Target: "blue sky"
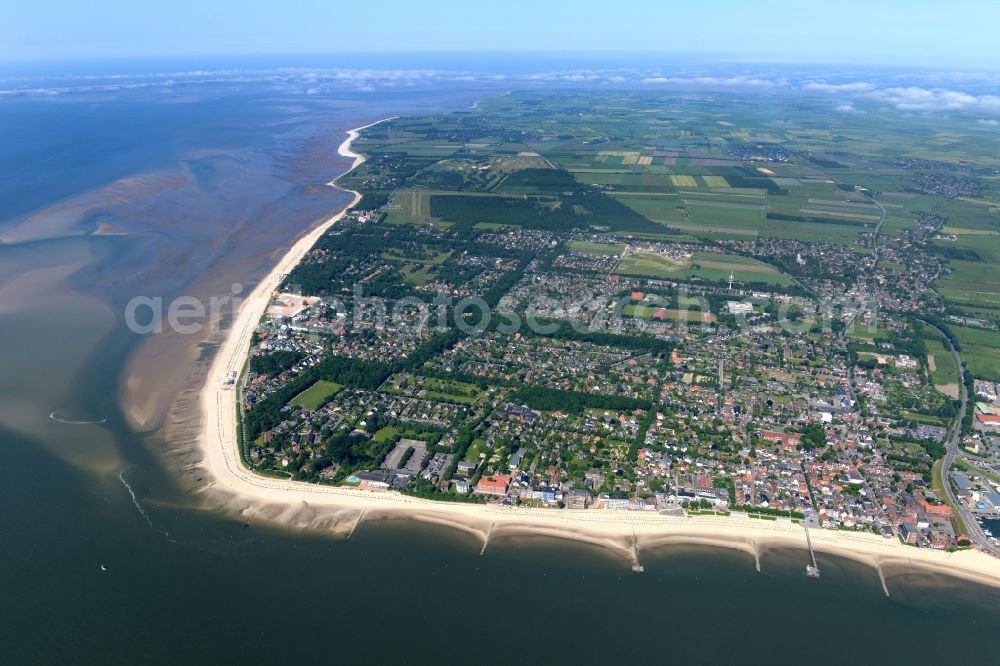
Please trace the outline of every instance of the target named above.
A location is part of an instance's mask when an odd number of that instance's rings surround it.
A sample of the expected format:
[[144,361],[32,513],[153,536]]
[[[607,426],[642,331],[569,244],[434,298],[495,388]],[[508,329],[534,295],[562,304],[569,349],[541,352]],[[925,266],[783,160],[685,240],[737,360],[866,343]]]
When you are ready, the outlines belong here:
[[1000,53],[995,35],[1000,25],[1000,3],[996,0],[824,0],[654,0],[502,0],[494,2],[429,0],[166,0],[0,0],[0,61],[21,61],[227,55],[318,54],[360,50],[389,52],[494,51],[616,51],[714,54],[733,59],[807,62],[838,62],[998,68]]

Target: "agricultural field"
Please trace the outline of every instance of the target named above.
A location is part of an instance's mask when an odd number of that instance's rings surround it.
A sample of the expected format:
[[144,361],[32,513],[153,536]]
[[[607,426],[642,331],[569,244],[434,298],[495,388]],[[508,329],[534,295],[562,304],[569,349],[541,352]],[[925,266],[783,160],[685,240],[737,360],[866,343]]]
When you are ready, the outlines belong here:
[[994,381],[1000,381],[1000,331],[986,330],[960,326],[949,326],[961,345],[960,356],[967,365],[970,372],[973,376]]
[[615,199],[642,215],[653,221],[666,225],[671,225],[677,222],[683,222],[687,220],[684,203],[677,194],[671,193],[631,193],[625,194],[613,193],[612,195]]
[[[400,119],[370,128],[356,144],[370,159],[344,182],[389,195],[384,222],[401,225],[434,224],[440,231],[468,235],[529,229],[554,233],[607,232],[607,238],[568,237],[563,247],[597,261],[620,254],[630,238],[739,248],[749,253],[768,243],[839,247],[837,264],[864,266],[876,230],[881,251],[878,268],[900,281],[908,272],[910,261],[887,256],[923,233],[928,251],[940,267],[925,300],[938,300],[945,314],[1000,324],[1000,198],[994,173],[1000,166],[997,136],[967,119],[893,118],[878,111],[816,119],[814,110],[782,98],[763,105],[755,95],[717,94],[710,105],[683,94],[631,92],[598,99],[585,92],[554,95],[535,91],[482,100],[476,113]],[[698,247],[690,262],[676,263],[654,253],[627,253],[613,269],[614,275],[716,284],[733,273],[737,282],[795,288],[793,277],[808,276],[815,266],[806,259],[798,271],[793,263],[702,256]],[[412,263],[392,255],[403,279],[412,287],[431,288],[439,272],[453,261]],[[961,353],[974,372],[997,373],[992,344],[972,342]],[[936,381],[953,378],[946,364],[935,372]],[[979,189],[964,191],[961,183],[978,181]]]
[[924,343],[927,350],[927,356],[925,360],[931,381],[935,386],[950,385],[957,387],[959,380],[958,368],[951,353],[940,338],[925,338]]

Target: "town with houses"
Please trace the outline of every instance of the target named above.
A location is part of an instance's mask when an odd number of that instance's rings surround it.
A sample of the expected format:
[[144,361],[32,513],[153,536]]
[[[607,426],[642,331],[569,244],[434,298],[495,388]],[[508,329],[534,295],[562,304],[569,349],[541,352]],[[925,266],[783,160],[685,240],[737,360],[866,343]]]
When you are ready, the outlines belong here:
[[[417,168],[396,152],[377,153],[347,182],[364,193],[359,206],[333,228],[286,279],[257,331],[246,370],[231,382],[240,395],[244,463],[260,474],[431,498],[563,511],[648,511],[712,515],[740,512],[762,520],[793,520],[816,528],[868,531],[918,547],[997,549],[997,540],[979,521],[1000,516],[1000,384],[968,375],[947,328],[951,315],[930,285],[947,269],[942,257],[926,248],[943,221],[926,215],[910,228],[886,232],[881,221],[859,233],[856,245],[769,236],[715,238],[649,231],[647,222],[599,189],[563,193],[565,171],[530,167],[503,174],[508,181],[522,175],[529,191],[556,192],[577,213],[551,223],[524,222],[529,213],[502,199],[510,224],[483,208],[476,196],[429,196],[429,204],[405,189],[429,169],[430,187],[444,189],[441,165]],[[790,157],[783,149],[757,150],[730,148],[726,159],[767,160],[772,169]],[[872,190],[842,187],[843,204],[879,214]]]

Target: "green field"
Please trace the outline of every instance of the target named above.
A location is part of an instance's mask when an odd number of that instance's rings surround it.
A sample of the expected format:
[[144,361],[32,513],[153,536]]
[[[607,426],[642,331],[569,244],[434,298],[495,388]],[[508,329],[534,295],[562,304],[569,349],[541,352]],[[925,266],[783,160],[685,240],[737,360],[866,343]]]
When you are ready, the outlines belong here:
[[572,251],[583,254],[598,255],[605,256],[620,255],[625,247],[624,245],[579,241],[571,241],[568,246]]
[[637,252],[622,258],[616,270],[617,274],[643,276],[661,278],[677,277],[686,274],[691,264],[691,260],[681,261],[676,261],[657,255]]
[[[947,269],[933,285],[950,305],[965,311],[972,316],[985,316],[975,308],[982,306],[993,311],[987,318],[1000,319],[1000,272],[996,268],[1000,263],[1000,210],[988,201],[963,198],[946,200],[932,200],[929,205],[932,211],[946,220],[941,233],[957,235],[957,240],[932,240],[929,247],[946,259]],[[985,358],[976,358],[974,364],[990,372],[991,363]]]
[[463,382],[433,378],[424,379],[422,397],[432,400],[441,400],[464,404],[475,404],[479,399],[482,393],[481,389],[475,385]]
[[506,229],[517,228],[516,225],[484,222],[481,222],[474,225],[472,229],[486,231]]
[[658,278],[669,278],[681,280],[693,279],[720,282],[727,281],[731,273],[736,281],[742,283],[765,283],[779,285],[792,284],[792,279],[774,267],[754,259],[735,255],[705,252],[696,252],[689,258],[678,261],[659,255],[643,252],[636,252],[622,258],[615,272],[621,275],[631,275]]
[[973,376],[994,381],[1000,381],[1000,331],[994,331],[958,326],[950,326],[960,344],[960,355]]
[[951,353],[940,338],[926,338],[924,342],[929,357],[933,355],[935,369],[931,374],[931,381],[936,385],[953,384],[957,384],[959,380],[958,368]]
[[935,426],[946,427],[950,424],[946,420],[932,415],[925,414],[909,411],[903,411],[902,416],[907,419],[920,424]]
[[432,377],[422,378],[411,375],[398,375],[393,377],[383,386],[382,390],[387,393],[400,394],[400,390],[395,388],[395,384],[401,379],[405,377],[410,385],[419,385],[418,397],[427,400],[448,402],[471,405],[477,403],[483,394],[483,390],[474,384],[458,381]]
[[485,440],[481,438],[475,438],[467,450],[463,459],[469,462],[478,462],[480,459],[480,455],[488,451],[488,448]]
[[294,397],[289,404],[306,409],[311,411],[316,409],[326,400],[340,391],[343,387],[339,384],[324,380],[320,380]]
[[656,222],[664,224],[675,222],[682,222],[688,219],[685,212],[683,202],[676,194],[645,194],[633,193],[623,194],[615,193],[613,196],[622,203],[639,213]]
[[390,440],[396,437],[399,432],[399,428],[388,426],[380,429],[374,433],[372,437],[375,442],[382,442]]
[[392,196],[385,222],[389,224],[421,224],[429,213],[427,209],[427,197],[425,193],[417,191],[398,191]]

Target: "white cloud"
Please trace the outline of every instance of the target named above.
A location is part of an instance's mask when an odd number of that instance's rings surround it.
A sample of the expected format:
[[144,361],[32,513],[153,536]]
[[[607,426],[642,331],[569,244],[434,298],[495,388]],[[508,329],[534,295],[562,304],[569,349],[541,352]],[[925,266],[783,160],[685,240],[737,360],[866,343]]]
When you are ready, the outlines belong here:
[[822,82],[808,82],[802,87],[806,90],[820,92],[837,93],[851,93],[864,92],[874,90],[876,86],[872,83],[860,81],[856,82],[841,84],[833,84]]
[[[810,81],[802,85],[802,90],[828,93],[840,96],[875,100],[900,111],[916,112],[978,111],[989,113],[1000,113],[1000,96],[989,94],[979,95],[946,88],[931,88],[912,85],[906,86],[880,87],[873,82],[861,81],[834,84],[823,82]],[[854,112],[853,103],[847,100],[835,109],[841,112]]]
[[996,126],[1000,125],[1000,121],[993,119],[979,119],[977,122],[981,124],[992,126]]
[[700,76],[651,76],[643,78],[639,81],[644,84],[666,84],[683,86],[716,87],[728,88],[737,87],[774,88],[783,85],[784,81],[743,75],[743,76],[720,77]]
[[942,89],[930,89],[911,86],[903,88],[890,88],[874,91],[869,95],[873,98],[888,104],[899,110],[908,111],[956,111],[969,110],[992,111],[1000,112],[1000,96],[990,95],[984,95],[978,96],[958,91]]
[[737,90],[750,91],[788,90],[830,95],[834,110],[839,113],[856,114],[865,113],[858,101],[874,102],[906,113],[967,111],[989,117],[1000,114],[1000,97],[996,93],[1000,77],[954,72],[916,77],[910,73],[895,76],[866,74],[862,71],[839,71],[835,82],[819,79],[814,71],[797,71],[785,69],[748,69],[741,66],[738,70],[695,68],[670,71],[658,68],[631,68],[543,70],[530,73],[487,74],[468,70],[307,68],[227,69],[129,75],[117,74],[36,78],[0,78],[0,96],[31,95],[42,97],[70,94],[111,94],[138,88],[162,89],[169,86],[179,93],[186,86],[254,84],[271,85],[275,90],[304,92],[309,95],[347,90],[367,91],[418,86],[438,82],[510,82],[512,86],[551,83],[661,87],[713,91]]

